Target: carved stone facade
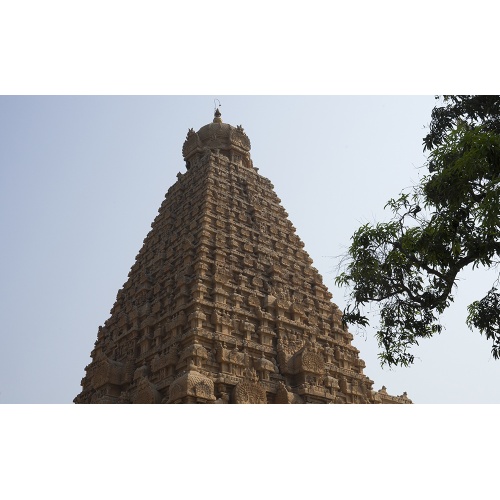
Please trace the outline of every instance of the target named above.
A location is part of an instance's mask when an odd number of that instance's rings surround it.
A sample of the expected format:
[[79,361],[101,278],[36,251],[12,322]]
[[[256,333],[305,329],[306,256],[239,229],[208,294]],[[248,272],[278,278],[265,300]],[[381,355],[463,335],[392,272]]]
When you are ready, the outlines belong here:
[[342,327],[341,314],[296,233],[269,180],[259,175],[250,158],[250,141],[241,126],[236,127],[223,123],[217,109],[213,122],[196,131],[190,129],[183,147],[187,170],[168,191],[123,288],[119,291],[109,319],[101,327],[75,403],[279,403],[412,403],[406,396],[389,396],[384,388],[374,392],[373,383],[363,372],[365,365],[352,343],[353,336]]

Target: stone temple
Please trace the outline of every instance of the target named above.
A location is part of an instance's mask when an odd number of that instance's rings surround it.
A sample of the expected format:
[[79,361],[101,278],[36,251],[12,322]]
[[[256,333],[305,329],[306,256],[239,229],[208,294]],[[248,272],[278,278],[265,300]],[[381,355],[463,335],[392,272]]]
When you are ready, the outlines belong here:
[[169,189],[125,283],[119,291],[109,319],[98,330],[98,334],[76,403],[412,403],[406,396],[390,396],[384,388],[374,392],[373,383],[363,372],[365,364],[352,344],[353,337],[342,325],[341,314],[298,236],[269,180],[259,174],[250,157],[250,141],[241,126],[234,127],[223,122],[217,108],[213,121],[198,130],[189,129],[182,151],[187,171],[178,174],[178,181]]

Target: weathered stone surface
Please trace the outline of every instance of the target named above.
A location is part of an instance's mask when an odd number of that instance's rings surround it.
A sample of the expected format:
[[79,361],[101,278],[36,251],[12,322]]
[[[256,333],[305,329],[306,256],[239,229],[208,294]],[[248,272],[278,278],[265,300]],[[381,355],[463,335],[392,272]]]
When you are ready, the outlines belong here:
[[354,403],[412,403],[406,396],[389,396],[384,387],[377,392],[372,390],[373,382],[363,374],[365,364],[352,344],[352,335],[342,327],[341,314],[295,231],[269,180],[259,175],[250,158],[250,141],[242,128],[223,123],[217,110],[214,121],[196,132],[190,128],[183,147],[186,171],[168,191],[125,283],[119,292],[109,318],[100,329],[76,403],[235,403],[239,404]]

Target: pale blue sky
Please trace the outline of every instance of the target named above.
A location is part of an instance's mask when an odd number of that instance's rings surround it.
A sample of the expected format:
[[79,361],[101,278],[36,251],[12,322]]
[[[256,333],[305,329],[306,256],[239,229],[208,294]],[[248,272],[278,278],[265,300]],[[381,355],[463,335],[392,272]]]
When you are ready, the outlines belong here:
[[[386,200],[417,179],[422,158],[421,140],[434,102],[433,97],[387,98],[227,97],[223,94],[373,94],[498,93],[497,20],[486,1],[464,6],[463,2],[336,2],[226,2],[70,2],[29,0],[2,4],[0,19],[0,91],[20,97],[0,97],[0,319],[0,402],[70,402],[77,392],[100,324],[104,322],[166,192],[183,168],[181,149],[188,127],[197,129],[212,119],[213,97],[221,100],[224,121],[244,126],[252,142],[254,164],[269,177],[337,303],[342,307],[343,292],[333,288],[334,256],[342,252],[359,223],[382,218]],[[262,482],[245,479],[265,471],[266,490],[293,498],[345,493],[354,498],[366,497],[382,486],[386,499],[429,497],[492,496],[496,461],[479,459],[499,445],[491,423],[498,420],[498,405],[328,406],[163,406],[3,405],[0,432],[4,460],[2,488],[8,498],[28,498],[47,490],[54,499],[97,494],[126,498],[163,493],[164,482],[189,485],[190,492],[208,498],[229,498],[244,485],[244,498],[262,495]],[[464,303],[447,317],[448,332],[424,345],[414,368],[380,371],[371,335],[355,340],[376,388],[385,384],[393,395],[406,390],[415,402],[498,402],[499,364],[491,359],[489,342],[466,330],[464,306],[490,283],[476,272],[461,287]],[[142,94],[204,94],[194,97],[25,97],[21,94]]]
[[[212,120],[214,97],[220,98],[223,121],[243,126],[251,141],[254,165],[272,181],[286,211],[340,308],[344,307],[344,291],[334,288],[336,257],[344,252],[354,231],[362,222],[383,220],[385,201],[418,180],[425,160],[421,144],[435,101],[433,96],[246,97],[218,96],[111,97],[4,96],[0,98],[0,271],[0,312],[4,329],[0,339],[0,403],[68,403],[76,396],[99,326],[107,319],[118,290],[124,282],[168,188],[176,181],[176,173],[184,170],[181,149],[188,127],[199,128]],[[500,362],[492,360],[489,342],[465,327],[466,305],[485,294],[492,280],[482,271],[464,275],[454,308],[444,319],[446,330],[441,336],[422,343],[414,367],[381,370],[372,333],[355,335],[354,341],[367,365],[365,373],[374,380],[376,390],[384,384],[392,395],[405,392],[417,403],[499,403]]]

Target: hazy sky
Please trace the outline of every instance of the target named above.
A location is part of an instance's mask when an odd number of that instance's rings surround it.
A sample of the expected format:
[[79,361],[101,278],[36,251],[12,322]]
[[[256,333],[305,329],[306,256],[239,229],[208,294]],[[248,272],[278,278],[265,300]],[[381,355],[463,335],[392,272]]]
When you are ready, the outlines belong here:
[[[0,10],[0,168],[0,403],[70,403],[77,393],[99,326],[105,321],[166,192],[184,166],[180,149],[188,130],[211,122],[214,98],[220,98],[224,122],[243,125],[252,143],[252,157],[261,174],[271,179],[296,229],[340,308],[344,292],[334,288],[335,256],[345,251],[354,230],[365,221],[383,220],[383,204],[419,178],[424,160],[421,144],[434,102],[433,97],[240,97],[236,94],[308,95],[498,93],[497,21],[488,2],[360,2],[252,2],[188,2],[44,1],[25,0],[3,4]],[[498,422],[499,405],[223,405],[11,405],[1,408],[2,492],[5,498],[29,498],[47,490],[53,499],[94,495],[127,498],[161,493],[182,483],[205,498],[254,498],[266,491],[294,499],[342,492],[359,499],[383,488],[385,498],[489,497],[495,489],[496,462],[487,457],[500,443],[493,423]],[[354,337],[376,389],[385,384],[392,395],[407,392],[415,403],[499,402],[498,380],[500,364],[491,359],[489,342],[465,328],[465,306],[488,290],[491,280],[479,271],[462,278],[455,308],[445,317],[446,333],[423,344],[413,368],[380,370],[372,335]],[[105,95],[125,97],[74,97],[70,95]],[[131,97],[127,94],[171,96]]]
[[[353,232],[364,222],[385,220],[384,203],[424,175],[422,143],[435,101],[433,96],[246,97],[216,96],[111,97],[79,96],[5,96],[0,98],[0,268],[0,314],[3,324],[0,340],[0,403],[69,403],[77,395],[99,326],[104,323],[168,188],[176,181],[176,173],[185,169],[180,149],[190,126],[196,130],[212,120],[215,97],[220,100],[223,121],[243,126],[252,143],[251,157],[260,174],[269,178],[321,275],[341,309],[345,305],[344,291],[334,287],[337,257],[345,252]],[[391,394],[398,395],[405,391],[415,403],[499,403],[500,362],[492,359],[489,342],[465,326],[466,304],[484,295],[494,280],[483,271],[462,275],[455,306],[443,319],[445,333],[422,343],[412,368],[380,369],[373,332],[355,333],[355,343],[367,365],[364,373],[374,380],[376,390],[385,385]]]

